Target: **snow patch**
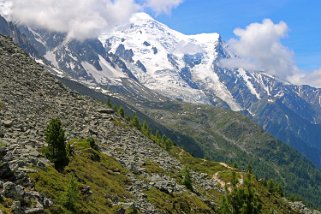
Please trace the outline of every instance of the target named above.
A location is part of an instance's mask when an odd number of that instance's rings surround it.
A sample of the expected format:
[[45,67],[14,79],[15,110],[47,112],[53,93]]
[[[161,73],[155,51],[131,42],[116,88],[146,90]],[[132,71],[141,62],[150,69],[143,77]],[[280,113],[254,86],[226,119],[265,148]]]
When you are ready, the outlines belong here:
[[127,76],[122,72],[114,68],[108,64],[108,63],[103,57],[99,56],[99,59],[100,65],[102,68],[102,70],[100,71],[96,69],[93,65],[88,62],[83,62],[81,63],[88,73],[91,74],[97,83],[104,84],[120,85],[121,83],[121,78],[127,78]]
[[48,51],[44,56],[44,58],[51,62],[51,63],[54,67],[59,68],[59,67],[56,57],[55,53],[52,51]]
[[240,68],[239,70],[238,68],[238,73],[240,77],[242,77],[251,93],[251,94],[255,95],[258,100],[262,99],[261,98],[260,95],[256,90],[251,81],[250,82],[251,77],[249,77],[244,69]]

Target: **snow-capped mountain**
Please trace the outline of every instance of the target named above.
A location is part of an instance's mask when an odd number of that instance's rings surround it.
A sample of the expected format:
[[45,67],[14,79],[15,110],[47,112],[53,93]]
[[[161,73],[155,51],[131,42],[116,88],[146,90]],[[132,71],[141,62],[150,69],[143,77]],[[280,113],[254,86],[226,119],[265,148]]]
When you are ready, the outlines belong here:
[[219,34],[214,33],[212,34],[187,35],[179,33],[156,21],[148,15],[144,13],[138,13],[133,16],[129,24],[118,28],[110,34],[103,35],[99,38],[109,53],[116,55],[123,59],[140,83],[148,88],[172,98],[179,99],[189,102],[196,102],[210,104],[219,103],[227,105],[233,110],[237,111],[241,110],[241,106],[237,103],[227,88],[220,80],[215,72],[211,72],[214,68],[214,62],[225,56],[225,54],[222,50],[222,43]]
[[296,86],[264,73],[247,71],[241,68],[235,69],[227,69],[221,66],[220,60],[235,57],[225,44],[219,34],[215,33],[211,34],[185,35],[173,30],[144,13],[138,13],[133,16],[128,24],[118,27],[112,32],[102,35],[97,39],[87,40],[83,42],[73,41],[67,41],[65,35],[13,24],[7,22],[0,17],[0,32],[13,37],[16,42],[40,62],[52,66],[58,74],[66,73],[76,79],[130,96],[134,99],[156,100],[171,99],[208,104],[228,108],[234,111],[239,111],[256,121],[272,134],[296,148],[304,154],[317,165],[321,168],[321,89],[305,86]]

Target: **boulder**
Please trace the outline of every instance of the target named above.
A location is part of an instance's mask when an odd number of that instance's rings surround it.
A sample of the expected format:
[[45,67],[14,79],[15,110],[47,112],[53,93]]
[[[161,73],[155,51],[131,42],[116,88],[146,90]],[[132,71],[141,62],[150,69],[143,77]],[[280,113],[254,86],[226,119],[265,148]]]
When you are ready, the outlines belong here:
[[11,170],[8,163],[1,163],[0,161],[0,179],[5,180],[13,180],[15,179],[15,175],[14,174]]
[[4,127],[9,128],[13,125],[13,121],[11,120],[6,120],[2,121],[2,123]]
[[109,109],[98,109],[97,111],[102,114],[113,114],[116,112],[112,109],[108,108]]
[[3,193],[5,197],[14,199],[15,200],[19,201],[23,200],[24,192],[24,190],[22,186],[18,185],[16,186],[12,181],[11,183],[10,181],[3,184]]

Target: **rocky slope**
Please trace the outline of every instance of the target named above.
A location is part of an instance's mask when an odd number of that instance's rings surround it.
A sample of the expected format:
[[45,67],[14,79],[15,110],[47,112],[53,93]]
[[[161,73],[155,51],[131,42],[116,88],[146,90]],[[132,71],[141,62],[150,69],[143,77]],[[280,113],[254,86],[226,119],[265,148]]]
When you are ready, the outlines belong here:
[[[57,80],[12,43],[9,39],[0,36],[0,74],[1,78],[0,89],[0,138],[1,142],[0,155],[0,209],[5,213],[41,213],[46,209],[53,212],[52,208],[59,202],[52,198],[48,198],[49,194],[45,187],[52,188],[58,192],[63,190],[59,183],[65,181],[68,173],[75,172],[79,183],[83,185],[82,194],[97,194],[95,186],[86,186],[90,181],[92,185],[99,183],[95,178],[94,170],[98,170],[99,175],[106,179],[100,182],[107,182],[106,191],[102,201],[90,198],[79,207],[89,209],[91,205],[97,208],[87,212],[98,213],[104,209],[108,212],[124,213],[130,209],[136,209],[142,213],[167,213],[174,210],[179,213],[184,210],[188,213],[214,213],[223,190],[220,183],[228,178],[211,177],[221,172],[225,174],[234,170],[241,175],[243,173],[225,165],[194,158],[182,150],[176,147],[168,152],[152,142],[136,129],[129,126],[126,121],[104,105],[89,98],[80,96],[68,90]],[[75,155],[63,175],[52,169],[52,164],[40,153],[41,149],[45,146],[43,134],[48,121],[53,118],[60,118],[63,123],[68,140],[76,139],[70,142],[75,148]],[[266,210],[273,208],[281,213],[295,212],[286,201],[279,197],[271,195],[262,184],[257,183]],[[188,166],[192,169],[191,174],[194,187],[194,193],[181,184],[179,173],[184,166]],[[90,149],[82,148],[84,144],[78,139],[92,137],[96,139],[101,152],[97,153]],[[124,178],[122,194],[116,192],[108,179],[112,180],[117,187]],[[165,210],[162,203],[167,204],[169,210]],[[159,201],[158,194],[161,198],[165,197],[164,201]],[[117,199],[109,198],[113,193]],[[101,209],[99,202],[105,204]],[[38,184],[43,181],[43,186]]]

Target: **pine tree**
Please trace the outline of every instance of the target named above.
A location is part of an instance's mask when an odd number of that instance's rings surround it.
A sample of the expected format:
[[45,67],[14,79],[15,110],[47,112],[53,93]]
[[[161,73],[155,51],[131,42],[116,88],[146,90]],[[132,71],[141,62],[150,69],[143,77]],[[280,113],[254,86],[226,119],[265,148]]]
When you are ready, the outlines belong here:
[[191,177],[189,168],[185,167],[182,170],[182,182],[189,190],[193,191],[193,189]]
[[[236,186],[233,187],[232,192],[228,193],[223,199],[221,202],[220,210],[219,208],[220,213],[229,214],[227,213],[236,214],[259,214],[261,213],[262,203],[259,198],[253,183],[252,180],[252,175],[248,172],[247,176],[244,181],[244,185],[241,186],[237,188]],[[227,188],[225,192],[228,192]]]
[[68,161],[66,149],[65,136],[65,132],[62,127],[61,121],[58,119],[52,119],[49,123],[46,130],[45,135],[45,139],[48,146],[47,156],[50,161],[54,162],[56,168],[62,168],[66,165],[67,165]]
[[118,113],[121,117],[125,118],[125,114],[124,109],[121,105],[118,110]]
[[110,98],[108,98],[107,104],[111,109],[113,106]]
[[141,126],[140,128],[140,125],[136,112],[133,117],[132,117],[130,121],[130,125],[133,127],[135,127],[140,130]]
[[65,205],[68,209],[73,210],[75,210],[75,206],[78,199],[79,199],[79,195],[80,195],[77,181],[74,175],[72,174],[70,177],[66,192],[65,199]]
[[235,188],[238,183],[238,179],[237,178],[236,173],[234,170],[232,173],[232,178],[231,183],[234,188]]
[[148,124],[146,122],[145,120],[144,122],[141,129],[143,130],[141,130],[145,136],[149,137],[150,135],[150,130]]

